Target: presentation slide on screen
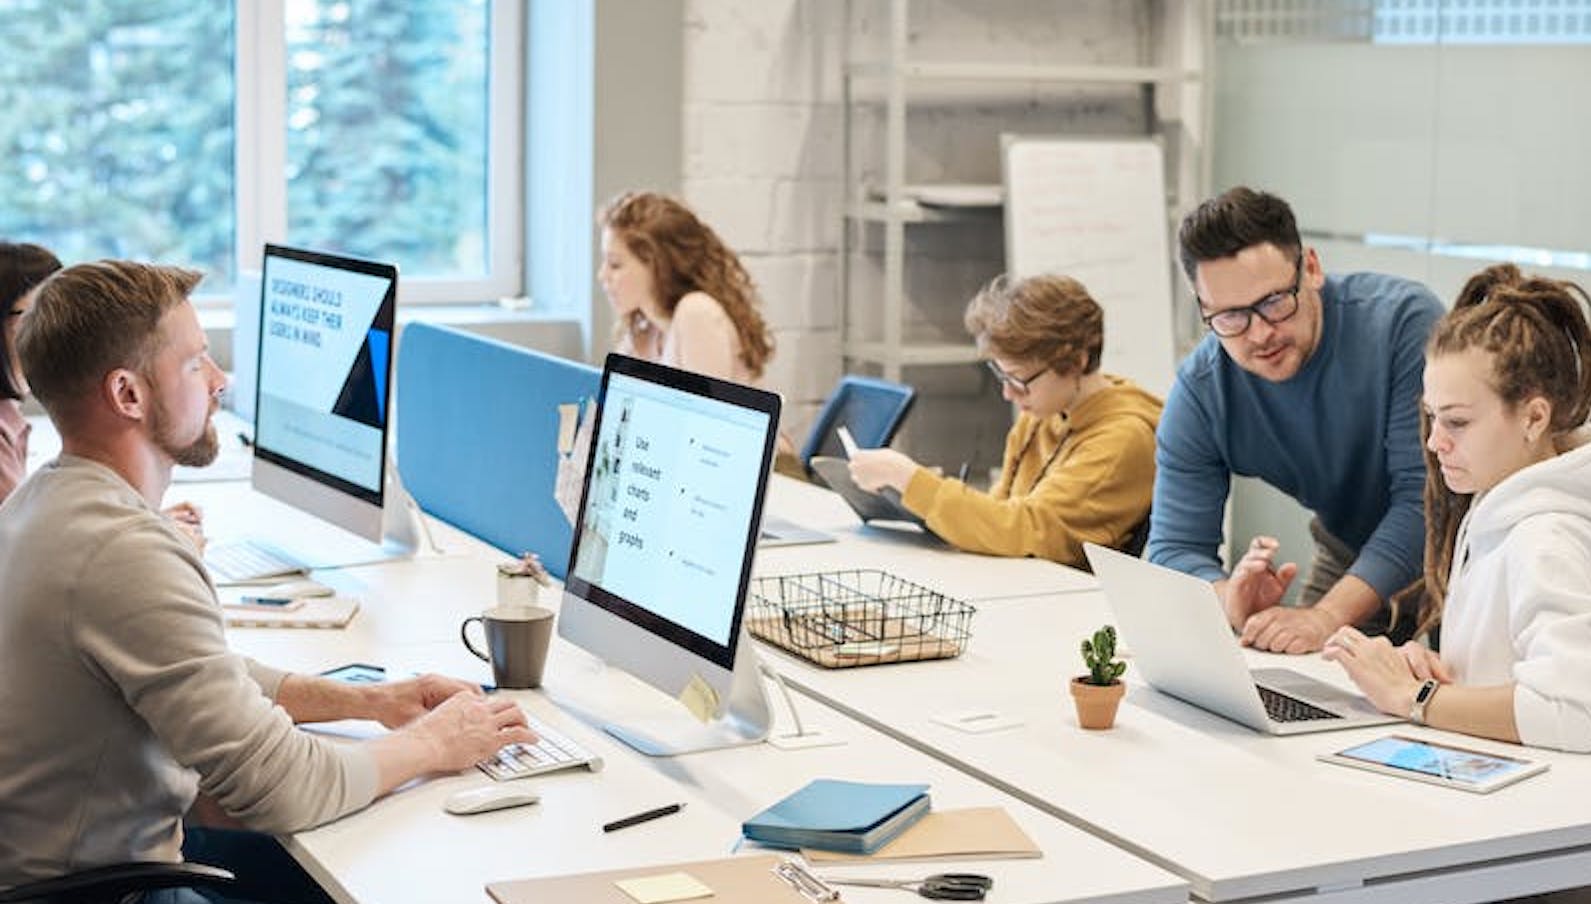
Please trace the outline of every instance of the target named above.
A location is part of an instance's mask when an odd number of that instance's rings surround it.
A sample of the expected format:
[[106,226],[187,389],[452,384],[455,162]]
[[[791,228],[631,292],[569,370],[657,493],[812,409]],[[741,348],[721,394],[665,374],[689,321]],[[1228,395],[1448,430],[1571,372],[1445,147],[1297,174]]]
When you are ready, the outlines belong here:
[[390,332],[372,328],[390,286],[390,279],[271,256],[263,274],[263,314],[259,363],[259,400],[256,442],[260,447],[374,491],[380,491]]
[[738,596],[740,577],[762,466],[768,415],[618,375],[610,377],[591,473],[585,521],[574,570],[577,576],[716,643],[727,646]]

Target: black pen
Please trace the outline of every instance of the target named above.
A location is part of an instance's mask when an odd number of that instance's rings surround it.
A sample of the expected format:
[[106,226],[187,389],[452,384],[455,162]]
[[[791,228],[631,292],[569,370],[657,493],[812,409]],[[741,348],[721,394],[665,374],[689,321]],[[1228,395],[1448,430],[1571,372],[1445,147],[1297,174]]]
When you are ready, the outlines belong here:
[[610,832],[626,828],[679,812],[683,807],[684,803],[675,803],[642,812],[602,825],[602,832]]

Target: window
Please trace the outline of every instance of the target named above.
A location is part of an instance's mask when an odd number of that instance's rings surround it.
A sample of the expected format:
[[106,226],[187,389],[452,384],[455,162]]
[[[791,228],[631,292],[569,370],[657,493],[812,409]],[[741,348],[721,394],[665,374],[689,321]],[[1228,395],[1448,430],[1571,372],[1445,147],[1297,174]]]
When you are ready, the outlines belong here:
[[1466,279],[1490,261],[1511,261],[1532,273],[1584,282],[1591,267],[1591,248],[1582,213],[1591,201],[1591,173],[1583,164],[1591,145],[1591,99],[1561,86],[1582,85],[1591,77],[1591,0],[1219,0],[1216,15],[1213,189],[1241,183],[1268,187],[1292,202],[1308,242],[1320,249],[1329,270],[1365,269],[1396,273],[1426,282],[1441,298],[1453,298]]
[[209,274],[206,291],[224,294],[240,269],[258,269],[261,244],[267,239],[397,262],[403,273],[404,301],[480,301],[521,291],[520,3],[484,0],[255,0],[230,4],[150,0],[137,4],[64,3],[59,0],[0,0],[0,109],[0,160],[0,236],[46,244],[67,261],[109,256],[146,258],[198,267]]
[[0,110],[0,209],[0,236],[48,245],[65,261],[110,257],[139,257],[199,266],[227,285],[234,276],[233,63],[233,20],[227,5],[162,1],[133,4],[63,3],[53,0],[0,0]]

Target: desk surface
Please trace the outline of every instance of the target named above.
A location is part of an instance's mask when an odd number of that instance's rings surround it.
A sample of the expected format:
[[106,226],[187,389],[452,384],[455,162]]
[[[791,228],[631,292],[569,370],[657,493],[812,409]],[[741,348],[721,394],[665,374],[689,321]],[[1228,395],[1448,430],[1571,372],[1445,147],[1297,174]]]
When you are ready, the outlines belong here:
[[1094,576],[1041,559],[991,557],[960,552],[921,531],[864,525],[839,496],[823,488],[776,474],[769,486],[767,513],[834,535],[836,542],[758,549],[756,571],[760,576],[860,568],[881,568],[962,601],[976,602],[990,599],[1078,592],[1097,588]]
[[[1591,785],[1591,759],[1548,751],[1527,751],[1525,755],[1552,763],[1549,773],[1485,796],[1324,764],[1314,756],[1388,733],[1389,726],[1279,738],[1259,734],[1140,684],[1129,662],[1129,689],[1114,730],[1094,733],[1078,729],[1066,683],[1083,669],[1074,644],[1110,617],[1098,592],[986,605],[974,619],[972,649],[956,660],[829,672],[775,652],[768,656],[792,684],[829,703],[1071,821],[1116,841],[1189,879],[1197,896],[1213,900],[1331,894],[1332,900],[1489,900],[1585,882],[1591,825],[1584,798]],[[1022,721],[1020,727],[981,736],[954,731],[932,720],[936,713],[971,708],[994,710]],[[1346,685],[1338,668],[1317,658],[1250,653],[1255,665],[1284,665]],[[1459,743],[1518,755],[1519,747],[1465,738]],[[1453,741],[1452,735],[1406,726],[1407,731]]]
[[[611,759],[603,775],[539,778],[544,805],[463,820],[440,813],[440,798],[475,777],[450,777],[386,799],[364,813],[292,840],[293,851],[349,900],[470,899],[489,880],[722,855],[743,816],[813,776],[896,779],[907,773],[928,777],[941,807],[1000,799],[983,782],[1177,873],[1205,900],[1478,902],[1584,883],[1591,870],[1591,814],[1582,803],[1591,779],[1591,758],[1530,750],[1553,766],[1549,773],[1485,797],[1317,763],[1314,755],[1387,732],[1384,727],[1273,739],[1156,693],[1128,673],[1131,687],[1115,730],[1098,734],[1077,729],[1064,683],[1077,671],[1075,641],[1110,617],[1092,578],[1046,562],[966,556],[932,545],[857,530],[854,516],[826,492],[781,479],[771,490],[771,513],[836,533],[840,542],[761,551],[756,568],[764,574],[856,567],[880,567],[954,596],[979,601],[970,650],[955,660],[828,672],[762,648],[792,683],[840,711],[811,717],[853,737],[850,746],[786,754],[763,747],[648,761],[572,717],[560,717],[543,694],[527,692],[525,705]],[[238,630],[237,646],[272,662],[309,669],[370,657],[396,668],[441,668],[471,678],[485,670],[453,641],[458,621],[492,599],[491,557],[470,539],[442,529],[437,538],[448,555],[319,575],[367,598],[364,612],[347,631]],[[1013,802],[1007,803],[1052,855],[1039,862],[989,866],[1003,877],[1000,900],[1156,900],[1185,893],[1151,867]],[[549,662],[549,691],[567,702],[581,688],[609,688],[628,701],[621,677],[596,670],[582,653],[559,642]],[[570,811],[591,823],[675,799],[689,801],[686,813],[627,838],[596,839],[571,831]],[[1024,723],[1016,729],[981,735],[960,733],[931,720],[935,714],[970,708],[995,709]],[[451,865],[442,876],[421,881],[392,865],[441,850]],[[1342,683],[1337,667],[1307,656],[1285,663]],[[504,845],[495,827],[512,822],[514,842]],[[887,738],[845,719],[852,715]],[[847,899],[875,900],[859,889]],[[262,511],[254,500],[236,510]]]
[[[451,792],[490,781],[473,771],[423,782],[338,822],[285,839],[290,851],[340,900],[377,902],[485,900],[484,884],[500,880],[728,856],[742,819],[817,776],[872,781],[927,781],[937,808],[1004,805],[1047,854],[1043,859],[830,868],[871,875],[918,875],[955,866],[995,875],[999,902],[1179,902],[1187,900],[1186,882],[869,727],[798,696],[803,718],[846,740],[846,745],[788,752],[764,745],[655,760],[629,750],[576,714],[596,708],[613,717],[682,712],[678,706],[558,639],[549,660],[545,691],[512,692],[525,708],[606,758],[607,766],[601,773],[574,771],[531,779],[543,799],[535,806],[466,817],[446,815],[440,805]],[[436,535],[445,555],[316,573],[318,578],[365,599],[361,613],[346,630],[231,629],[234,648],[280,666],[314,672],[346,661],[374,661],[397,671],[428,669],[486,681],[489,672],[456,641],[459,621],[491,604],[496,553],[444,527]],[[215,529],[232,530],[249,517],[291,518],[238,484],[180,489],[208,507]],[[601,822],[672,801],[688,804],[679,815],[611,834],[599,832]],[[900,901],[898,890],[845,889],[848,901]],[[784,719],[783,704],[774,696],[774,710]]]

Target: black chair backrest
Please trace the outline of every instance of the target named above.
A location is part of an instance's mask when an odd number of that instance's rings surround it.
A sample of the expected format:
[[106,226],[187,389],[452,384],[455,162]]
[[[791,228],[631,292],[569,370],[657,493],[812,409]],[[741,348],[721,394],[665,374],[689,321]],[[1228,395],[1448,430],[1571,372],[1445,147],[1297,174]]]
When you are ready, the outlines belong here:
[[0,891],[0,904],[101,904],[115,904],[135,893],[167,888],[198,888],[223,889],[234,881],[234,874],[224,869],[191,862],[130,862],[87,869],[78,872],[25,884]]

